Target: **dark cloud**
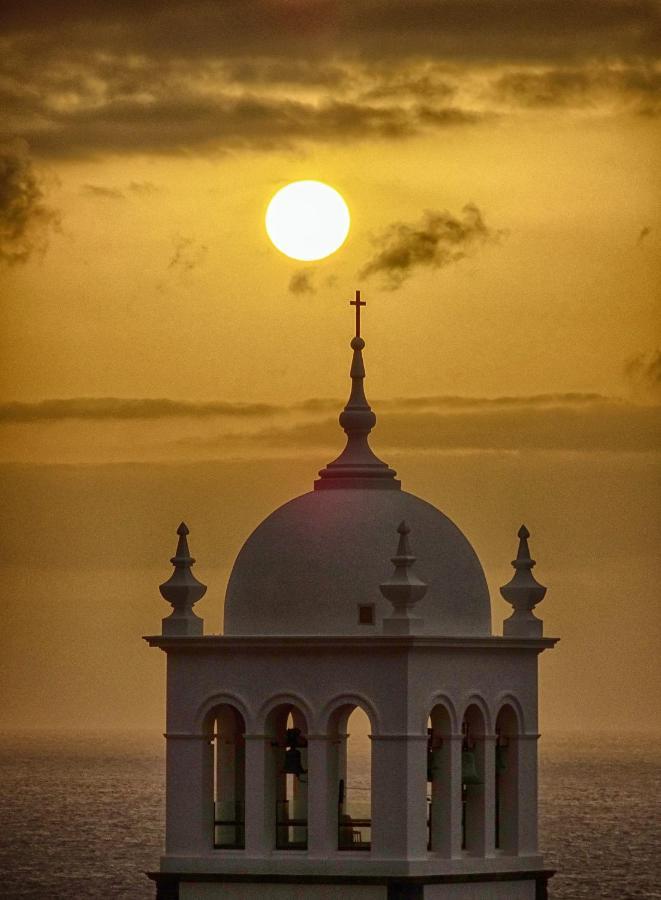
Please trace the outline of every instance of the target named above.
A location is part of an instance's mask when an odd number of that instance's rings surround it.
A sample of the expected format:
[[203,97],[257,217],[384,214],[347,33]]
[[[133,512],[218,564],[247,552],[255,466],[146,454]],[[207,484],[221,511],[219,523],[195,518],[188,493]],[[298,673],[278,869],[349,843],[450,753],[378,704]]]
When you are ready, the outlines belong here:
[[58,214],[43,202],[43,193],[38,177],[28,156],[26,147],[20,141],[0,146],[0,264],[9,265],[26,262],[33,253],[46,250],[49,229],[58,224]]
[[294,294],[298,295],[307,294],[312,294],[316,293],[316,288],[314,284],[314,271],[304,269],[294,273],[291,278],[289,284],[289,291]]
[[[298,147],[301,143],[405,138],[428,130],[481,122],[494,115],[494,102],[534,107],[578,103],[619,96],[627,109],[651,116],[659,110],[659,74],[652,64],[661,41],[657,3],[648,0],[413,0],[404,4],[399,0],[308,0],[304,3],[261,0],[216,4],[203,0],[139,4],[72,1],[67,3],[3,4],[4,38],[0,40],[0,104],[3,109],[4,135],[20,135],[39,155],[75,157],[137,152],[175,153]],[[493,90],[484,90],[484,73],[492,73]],[[474,83],[469,79],[475,67],[481,68]],[[498,77],[504,66],[519,68]]]
[[143,181],[139,182],[131,181],[128,186],[128,191],[139,196],[148,196],[158,192],[158,187],[152,183],[147,181]]
[[[336,100],[317,102],[245,95],[237,97],[229,94],[210,96],[177,86],[171,90],[161,88],[159,95],[146,98],[142,93],[89,106],[75,107],[65,111],[43,107],[30,125],[23,125],[22,132],[36,150],[46,156],[84,156],[130,152],[181,153],[193,150],[221,150],[236,149],[268,150],[292,146],[301,142],[342,142],[347,140],[394,139],[408,137],[426,129],[476,123],[481,115],[453,108],[433,110],[427,107],[386,106]],[[44,120],[50,124],[48,129],[43,128]]]
[[[557,451],[582,453],[601,452],[625,453],[658,452],[661,439],[661,407],[605,400],[599,403],[536,405],[529,402],[502,408],[486,405],[482,408],[446,411],[393,410],[380,412],[371,443],[378,451],[460,451],[483,452]],[[208,445],[227,452],[240,446],[251,447],[258,443],[261,449],[286,450],[321,448],[330,450],[338,446],[338,426],[335,417],[319,421],[303,422],[292,426],[274,425],[251,435],[227,435],[209,440]]]
[[652,228],[649,226],[644,226],[640,231],[637,240],[636,244],[641,244],[645,239],[652,232]]
[[88,184],[82,186],[81,192],[86,195],[100,198],[111,199],[124,199],[124,194],[118,189],[98,185]]
[[441,76],[426,66],[421,72],[417,72],[415,68],[402,71],[384,69],[372,75],[375,83],[366,88],[361,98],[367,101],[375,101],[414,98],[428,103],[435,100],[447,101],[457,93],[457,85],[451,82],[447,76]]
[[384,275],[386,288],[392,290],[399,288],[416,269],[426,267],[435,269],[444,267],[462,259],[477,245],[497,238],[499,233],[492,230],[485,224],[481,211],[473,204],[468,204],[463,208],[461,217],[456,217],[446,211],[426,211],[419,223],[394,222],[374,239],[375,254],[360,271],[359,277],[363,278],[375,275]]
[[97,398],[54,399],[31,403],[25,402],[7,402],[0,405],[0,423],[29,423],[58,421],[70,419],[91,420],[115,420],[154,419],[180,417],[205,418],[219,416],[238,418],[268,417],[282,411],[281,407],[258,403],[253,404],[247,403],[215,401],[197,403],[165,399]]
[[[240,419],[253,419],[304,414],[313,417],[323,417],[342,408],[345,401],[340,398],[311,398],[288,405],[218,401],[199,402],[174,400],[163,398],[81,398],[53,399],[36,402],[7,402],[0,404],[0,422],[7,424],[56,421],[69,419],[92,420],[123,420],[186,417],[200,418],[225,417]],[[417,414],[427,411],[444,415],[465,414],[514,410],[521,411],[532,410],[571,409],[579,412],[587,407],[605,410],[630,407],[626,401],[593,393],[578,393],[574,392],[523,396],[503,396],[491,398],[442,395],[402,398],[385,398],[372,400],[377,411],[392,414]],[[656,356],[657,369],[660,360]]]
[[591,64],[580,67],[550,68],[543,71],[520,70],[508,72],[497,79],[492,89],[496,99],[519,105],[531,107],[581,107],[595,105],[599,102],[611,100],[639,114],[654,115],[661,113],[661,71],[654,66],[638,62],[632,65],[612,64]]
[[204,260],[208,251],[208,246],[199,243],[193,238],[179,236],[174,239],[174,251],[168,263],[168,269],[178,269],[185,272],[189,272],[198,267]]
[[505,409],[509,408],[526,409],[546,409],[559,407],[570,408],[579,408],[589,405],[602,405],[622,402],[597,393],[567,392],[521,396],[502,396],[491,398],[455,396],[447,395],[389,399],[376,401],[375,405],[380,409],[400,411],[422,410],[426,409],[446,412]]
[[639,393],[661,399],[661,350],[657,349],[636,355],[628,359],[624,366],[624,375],[635,393]]
[[277,0],[245,0],[228,3],[213,3],[208,0],[171,0],[167,3],[94,0],[44,3],[39,0],[10,0],[2,5],[3,30],[6,35],[61,46],[66,53],[75,45],[108,53],[118,51],[164,58],[255,57],[290,59],[321,59],[343,55],[370,59],[433,58],[478,60],[580,58],[599,56],[641,58],[659,53],[659,6],[656,0],[444,0],[361,0],[306,0],[300,3]]
[[420,105],[416,110],[419,123],[423,125],[442,128],[463,125],[476,124],[495,118],[493,113],[476,112],[455,107],[433,107],[426,105]]
[[243,85],[264,87],[276,85],[331,88],[336,89],[345,85],[350,78],[349,70],[344,66],[307,59],[246,58],[224,63],[223,76],[229,81]]

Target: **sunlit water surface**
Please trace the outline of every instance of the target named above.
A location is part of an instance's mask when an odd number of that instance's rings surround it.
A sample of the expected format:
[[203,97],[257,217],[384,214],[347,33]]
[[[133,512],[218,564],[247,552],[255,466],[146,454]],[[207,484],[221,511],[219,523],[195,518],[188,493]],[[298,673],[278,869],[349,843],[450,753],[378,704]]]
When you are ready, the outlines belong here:
[[[157,867],[163,833],[163,742],[159,735],[34,734],[5,736],[0,741],[0,898],[28,897],[43,900],[131,899],[154,898],[153,886],[143,872]],[[661,814],[659,791],[661,768],[661,737],[614,735],[546,737],[541,741],[540,814],[541,843],[548,864],[559,871],[550,884],[552,900],[661,898],[658,861],[661,844]],[[363,756],[363,774],[356,777],[355,796],[365,785],[366,754]]]

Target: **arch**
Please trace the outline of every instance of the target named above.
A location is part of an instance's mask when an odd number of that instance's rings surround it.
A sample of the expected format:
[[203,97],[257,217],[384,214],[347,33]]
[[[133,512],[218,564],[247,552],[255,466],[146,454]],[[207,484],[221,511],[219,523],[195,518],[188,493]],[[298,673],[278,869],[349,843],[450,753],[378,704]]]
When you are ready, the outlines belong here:
[[279,707],[289,706],[300,711],[306,720],[306,734],[310,729],[313,718],[311,706],[309,702],[301,696],[296,694],[283,692],[278,694],[271,695],[267,700],[263,702],[256,715],[254,724],[256,729],[261,733],[268,733],[267,725],[269,718],[275,709]]
[[462,725],[466,718],[467,713],[471,708],[477,708],[481,715],[483,723],[481,735],[492,734],[492,720],[491,711],[488,703],[484,697],[478,692],[472,692],[467,698],[463,706],[461,718]]
[[232,706],[240,713],[243,719],[246,730],[252,726],[250,711],[245,700],[237,694],[225,692],[219,692],[208,696],[198,706],[194,716],[194,726],[203,734],[208,734],[212,714],[217,707],[224,705]]
[[211,766],[207,767],[208,774],[206,790],[211,794],[213,806],[213,845],[215,849],[245,849],[245,720],[240,710],[233,704],[220,702],[207,711],[204,720],[208,735]]
[[[378,732],[378,721],[373,705],[357,695],[343,694],[335,697],[326,705],[323,714],[326,725],[326,734],[330,737],[328,751],[328,772],[331,788],[329,800],[332,805],[330,813],[338,850],[371,851],[372,813],[372,779],[374,744],[370,738]],[[358,711],[365,717],[371,731],[368,735],[370,743],[368,760],[361,759],[356,750],[356,738],[350,740],[351,717]],[[366,761],[369,766],[365,772]]]
[[500,713],[503,707],[508,706],[512,708],[517,720],[517,731],[519,734],[527,732],[527,724],[522,705],[518,699],[512,693],[506,692],[499,695],[495,704],[495,709],[496,713],[494,717],[494,722],[497,722]]
[[322,732],[327,732],[333,716],[341,706],[361,707],[369,719],[372,734],[377,735],[381,733],[382,729],[378,712],[373,703],[365,696],[361,694],[347,693],[342,693],[335,696],[328,701],[322,710],[319,716],[318,723],[319,727]]
[[258,722],[263,723],[265,759],[264,764],[265,777],[264,786],[265,819],[272,837],[272,846],[279,850],[306,850],[308,845],[308,811],[307,752],[310,715],[307,704],[289,693],[272,696],[261,708]]
[[434,708],[441,706],[445,708],[449,716],[451,727],[451,733],[456,734],[459,730],[459,723],[456,705],[449,695],[443,692],[439,692],[431,696],[427,704],[424,718],[421,722],[421,729],[424,733],[428,726],[428,720],[431,713]]
[[438,852],[447,857],[451,857],[457,839],[453,840],[456,820],[454,809],[456,805],[453,801],[453,783],[456,778],[453,774],[453,758],[456,754],[455,738],[457,733],[456,714],[452,701],[445,694],[437,694],[425,723],[427,730],[427,792],[426,796],[427,822],[427,847],[429,851]]
[[521,733],[521,719],[516,707],[509,700],[501,705],[497,715],[495,728],[496,734],[495,763],[494,842],[496,848],[514,856],[518,851],[519,787],[520,770],[519,757],[520,747],[518,739]]

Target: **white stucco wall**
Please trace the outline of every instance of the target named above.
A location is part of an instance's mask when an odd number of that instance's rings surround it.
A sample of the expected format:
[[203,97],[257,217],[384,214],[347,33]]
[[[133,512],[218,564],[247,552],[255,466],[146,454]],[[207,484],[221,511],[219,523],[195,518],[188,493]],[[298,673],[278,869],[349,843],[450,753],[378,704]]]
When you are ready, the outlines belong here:
[[[386,900],[387,890],[386,886],[368,885],[333,885],[239,884],[223,884],[182,882],[180,886],[180,900]],[[424,900],[500,900],[535,900],[535,881],[505,881],[502,882],[426,885],[423,892]]]
[[535,881],[516,881],[504,882],[475,883],[435,885],[426,885],[424,889],[424,900],[535,900]]
[[386,900],[388,889],[384,886],[360,885],[317,885],[305,884],[297,885],[275,884],[196,884],[183,881],[180,885],[180,900]]
[[[536,846],[536,805],[537,655],[544,643],[492,638],[451,642],[309,638],[302,641],[208,637],[175,644],[178,649],[168,654],[166,852],[161,864],[164,871],[207,871],[315,874],[321,871],[336,874],[417,874],[538,868],[541,863]],[[493,775],[485,785],[484,840],[469,861],[456,845],[428,854],[426,828],[426,720],[437,702],[444,702],[449,709],[455,749],[454,772],[460,773],[461,720],[469,703],[483,709],[485,736],[475,735],[493,760],[496,714],[505,701],[519,709],[525,740],[519,742],[520,802],[518,856],[495,857],[493,846]],[[336,811],[337,786],[328,778],[329,720],[334,709],[348,702],[362,706],[371,718],[373,742],[372,773],[372,852],[355,855],[337,853],[337,828],[327,810]],[[274,804],[264,799],[265,767],[271,744],[267,723],[269,711],[281,703],[292,703],[306,716],[309,767],[308,852],[273,854],[273,830],[268,823]],[[246,851],[214,851],[212,844],[211,780],[212,752],[205,731],[206,715],[220,703],[234,704],[246,721]],[[451,792],[455,802],[454,833],[460,818],[458,786]],[[491,761],[484,768],[493,773]]]

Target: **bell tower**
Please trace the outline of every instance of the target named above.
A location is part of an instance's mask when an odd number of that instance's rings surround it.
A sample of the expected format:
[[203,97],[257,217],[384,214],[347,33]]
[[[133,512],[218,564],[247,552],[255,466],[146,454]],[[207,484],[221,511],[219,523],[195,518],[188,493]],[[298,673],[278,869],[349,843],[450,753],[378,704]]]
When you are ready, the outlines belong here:
[[[376,456],[368,441],[377,419],[366,399],[360,313],[365,303],[356,292],[350,399],[339,417],[347,445],[337,458],[321,469],[311,491],[284,504],[256,527],[238,554],[226,589],[224,634],[204,634],[203,621],[192,611],[207,589],[192,575],[187,526],[179,525],[173,575],[160,588],[174,612],[163,619],[162,633],[145,639],[167,655],[166,790],[165,849],[158,872],[151,872],[158,900],[259,900],[299,898],[314,900],[544,900],[550,875],[537,846],[537,671],[539,654],[555,644],[532,611],[547,591],[533,576],[527,529],[521,526],[513,579],[500,590],[514,609],[500,636],[492,633],[489,594],[479,558],[457,526],[429,503],[403,490],[394,470]],[[370,786],[359,803],[348,763],[348,721],[357,708],[369,719],[369,745],[363,755]]]

